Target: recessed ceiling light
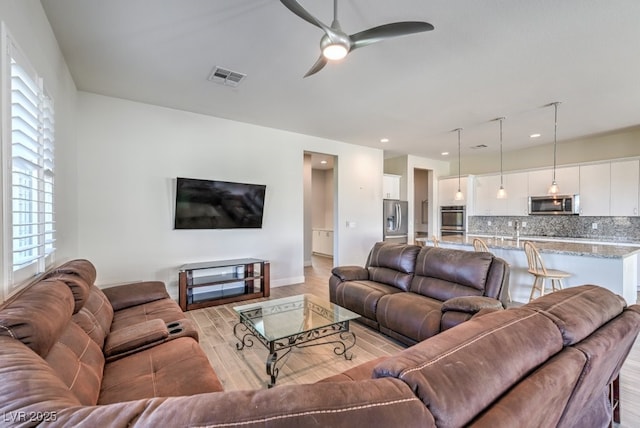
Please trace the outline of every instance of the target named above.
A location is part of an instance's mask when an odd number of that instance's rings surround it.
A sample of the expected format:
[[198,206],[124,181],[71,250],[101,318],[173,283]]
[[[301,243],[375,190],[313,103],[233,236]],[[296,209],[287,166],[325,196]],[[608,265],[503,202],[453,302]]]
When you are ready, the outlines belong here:
[[533,133],[535,134],[531,134],[530,137],[531,138],[538,138],[542,135],[538,133]]
[[449,152],[442,152],[441,155],[444,156],[448,156],[449,154]]
[[325,160],[323,160],[319,163],[323,164],[327,164],[327,161]]
[[389,141],[389,139],[387,138],[383,138],[379,141],[382,143],[388,143]]

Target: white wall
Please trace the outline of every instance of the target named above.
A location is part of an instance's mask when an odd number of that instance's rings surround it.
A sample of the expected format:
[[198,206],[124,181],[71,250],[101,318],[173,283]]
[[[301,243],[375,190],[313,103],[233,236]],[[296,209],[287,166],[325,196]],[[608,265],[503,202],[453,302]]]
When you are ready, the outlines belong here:
[[[74,256],[77,251],[77,201],[75,184],[77,180],[76,157],[75,113],[77,91],[53,33],[39,1],[35,0],[22,0],[18,1],[0,0],[0,18],[5,24],[11,35],[37,72],[44,79],[45,86],[55,103],[56,174],[55,181],[55,203],[57,237],[56,248],[56,259],[63,260]],[[5,158],[1,164],[5,166]]]
[[[338,198],[338,222],[335,229],[339,242],[335,264],[363,264],[373,243],[381,239],[382,179],[383,151],[283,131],[87,93],[78,92],[78,141],[79,255],[93,261],[97,266],[100,284],[140,279],[155,279],[165,281],[174,297],[177,293],[177,269],[182,263],[249,256],[271,260],[271,278],[274,286],[303,281],[304,240],[303,155],[305,151],[328,153],[337,156]],[[176,176],[267,184],[263,229],[254,230],[173,230],[174,181]],[[347,228],[347,221],[355,222],[356,228]]]

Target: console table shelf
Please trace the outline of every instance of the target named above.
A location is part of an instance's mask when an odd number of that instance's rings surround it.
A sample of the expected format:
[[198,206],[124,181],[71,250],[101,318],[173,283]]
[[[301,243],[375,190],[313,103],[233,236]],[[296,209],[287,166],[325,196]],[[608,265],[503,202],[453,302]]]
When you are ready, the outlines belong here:
[[268,261],[257,259],[248,258],[244,259],[223,260],[186,264],[179,267],[179,303],[182,310],[186,311],[216,305],[265,297],[270,297],[270,266]]

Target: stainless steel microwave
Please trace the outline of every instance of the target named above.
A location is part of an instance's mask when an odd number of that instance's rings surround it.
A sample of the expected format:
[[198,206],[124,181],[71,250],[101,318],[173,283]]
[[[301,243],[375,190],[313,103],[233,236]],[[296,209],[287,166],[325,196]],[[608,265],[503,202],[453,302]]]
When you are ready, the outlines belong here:
[[533,196],[529,197],[529,215],[579,215],[580,209],[580,199],[578,194],[572,195],[559,195]]

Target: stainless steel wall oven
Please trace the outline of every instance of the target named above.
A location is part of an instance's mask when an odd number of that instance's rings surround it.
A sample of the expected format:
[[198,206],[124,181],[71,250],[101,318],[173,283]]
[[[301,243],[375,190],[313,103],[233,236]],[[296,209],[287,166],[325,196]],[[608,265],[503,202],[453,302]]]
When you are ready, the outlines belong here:
[[440,206],[441,215],[440,230],[441,236],[460,235],[464,235],[466,230],[465,225],[465,221],[466,217],[465,212],[465,206]]

